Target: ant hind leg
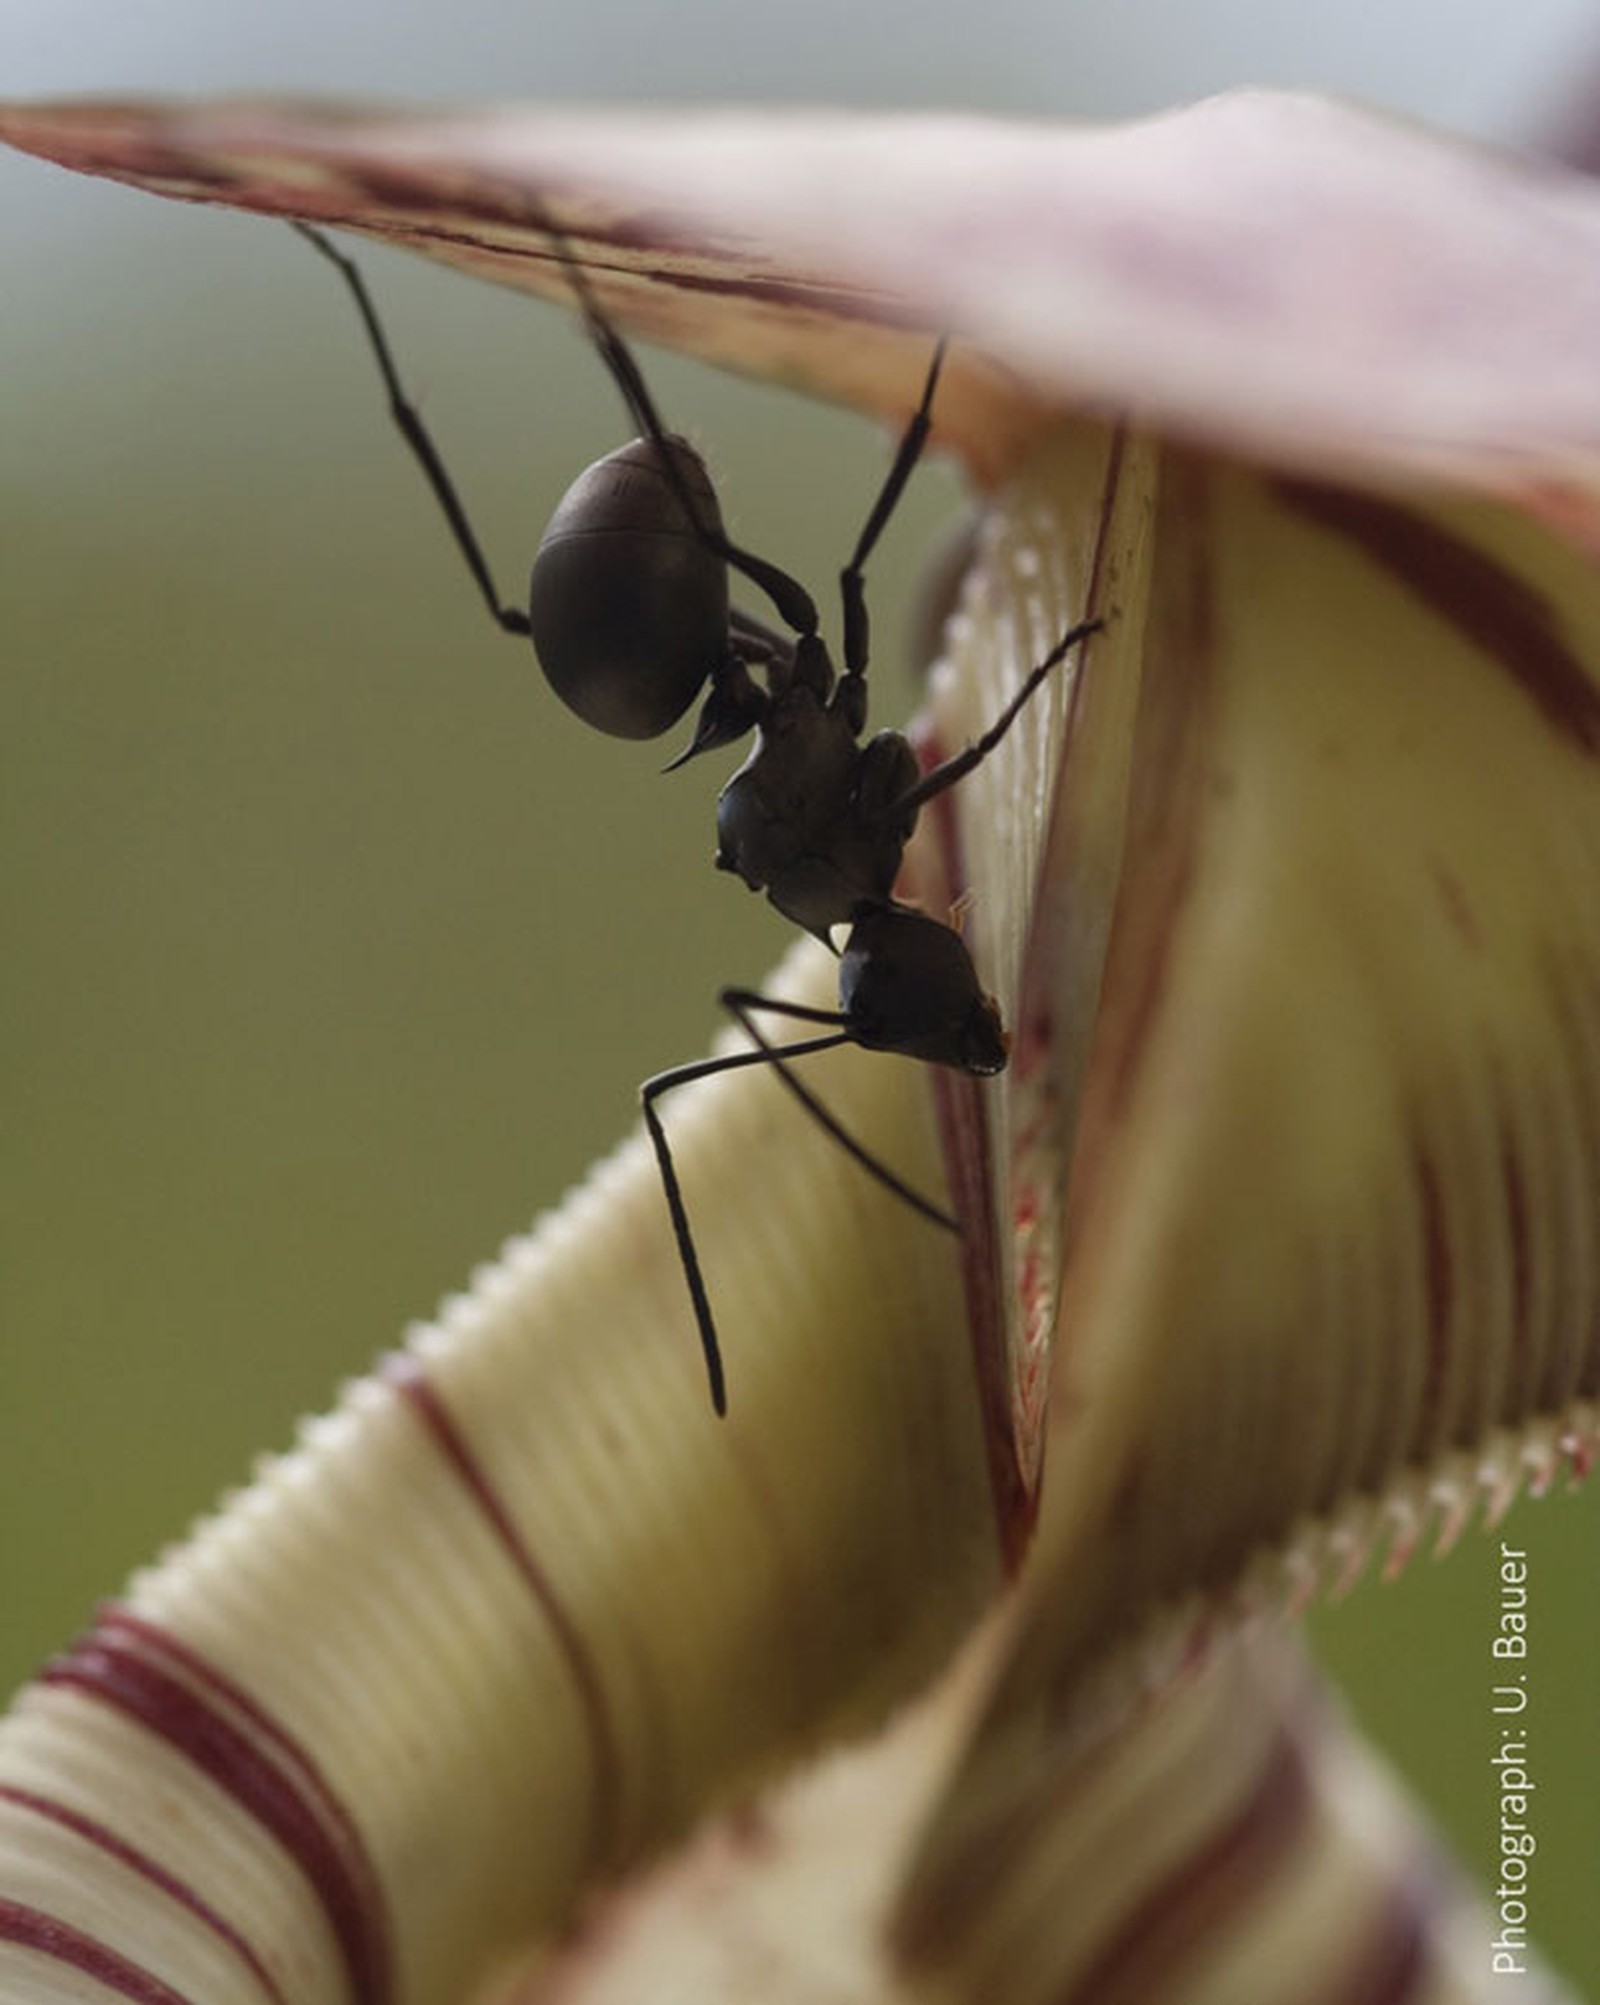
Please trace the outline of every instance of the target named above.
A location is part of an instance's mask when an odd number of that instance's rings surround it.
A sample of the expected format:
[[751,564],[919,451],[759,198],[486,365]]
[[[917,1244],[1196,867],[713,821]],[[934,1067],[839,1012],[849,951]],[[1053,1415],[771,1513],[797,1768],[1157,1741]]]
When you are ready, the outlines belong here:
[[290,226],[337,269],[354,299],[389,398],[391,416],[422,470],[491,616],[504,631],[525,637],[531,632],[528,613],[501,600],[481,547],[453,481],[419,413],[406,395],[376,308],[358,265],[318,229],[296,220]]
[[[725,1378],[718,1337],[671,1148],[655,1103],[666,1093],[694,1081],[757,1064],[771,1064],[776,1061],[770,1047],[691,1061],[650,1077],[640,1088],[643,1118],[654,1151],[680,1264],[691,1300],[705,1361],[713,1407],[718,1416],[726,1414]],[[828,1035],[803,1041],[784,1050],[791,1056],[833,1048],[850,1040],[845,1032],[837,1030]],[[819,1014],[818,1021],[838,1021]]]
[[[753,1012],[761,1011],[803,1021],[845,1023],[841,1012],[811,1012],[803,1006],[777,1001],[750,990],[724,989],[718,999],[773,1066],[780,1080],[817,1123],[863,1170],[928,1221],[959,1235],[959,1222],[929,1199],[914,1189],[856,1139],[784,1061],[818,1045],[776,1047],[769,1043],[753,1020]],[[831,1042],[854,1042],[848,1031]]]
[[820,623],[816,607],[808,591],[780,567],[741,548],[704,520],[673,453],[668,448],[669,434],[650,393],[640,365],[621,333],[609,321],[579,260],[564,233],[547,217],[542,224],[563,264],[590,339],[619,390],[641,435],[656,447],[666,479],[700,542],[764,593],[792,632],[802,635],[815,634]]
[[[855,1042],[842,1013],[780,1001],[743,989],[725,989],[720,1001],[753,1041],[754,1049],[692,1061],[653,1076],[640,1087],[643,1115],[667,1203],[675,1244],[700,1338],[714,1410],[720,1416],[726,1413],[726,1387],[720,1344],[671,1147],[656,1104],[664,1094],[693,1081],[757,1065],[772,1066],[781,1081],[825,1132],[869,1174],[928,1221],[959,1234],[959,1224],[870,1153],[795,1075],[788,1061]],[[756,1012],[766,1012],[795,1021],[825,1027],[822,1034],[778,1047],[765,1038],[753,1020]]]

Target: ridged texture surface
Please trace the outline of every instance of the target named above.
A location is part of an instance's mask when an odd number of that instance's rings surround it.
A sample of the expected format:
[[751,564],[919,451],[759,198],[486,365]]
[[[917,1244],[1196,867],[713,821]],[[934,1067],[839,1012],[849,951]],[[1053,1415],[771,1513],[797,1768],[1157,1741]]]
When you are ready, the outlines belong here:
[[[945,1660],[980,1606],[999,1602],[974,1664],[807,1835],[791,1893],[758,1916],[757,1843],[734,1860],[724,1931],[748,1930],[754,1961],[713,1970],[679,1927],[684,1986],[653,1962],[627,1995],[764,1998],[1397,2004],[1484,1996],[1486,1931],[1308,1681],[1284,1630],[1263,1615],[1592,1459],[1600,1384],[1600,903],[1600,600],[1592,567],[1509,510],[1516,502],[1576,546],[1597,544],[1600,212],[1591,186],[1305,101],[1255,97],[1100,135],[969,124],[363,117],[302,107],[76,107],[0,113],[16,143],[167,192],[348,222],[532,289],[570,293],[547,202],[621,321],[901,417],[932,327],[955,331],[937,428],[992,483],[1033,457],[984,537],[927,729],[936,750],[973,736],[1072,619],[1107,622],[981,775],[939,806],[917,880],[933,908],[971,887],[970,936],[1017,1036],[1006,1087],[940,1096],[963,1254],[850,1172],[770,1082],[734,1077],[674,1104],[673,1131],[728,1344],[733,1423],[711,1423],[650,1162],[630,1150],[38,1680],[0,1734],[0,1980],[19,1999],[447,2001],[495,1990],[514,1947],[541,1956],[582,1895],[826,1733],[866,1725]],[[861,1058],[818,1073],[841,1114],[915,1178],[935,1150],[916,1070]],[[601,1998],[628,1893],[589,1910],[587,1957],[508,1978],[518,1997]],[[1060,398],[1142,425],[1041,434]],[[820,1917],[800,1889],[856,1891]],[[1451,506],[1426,480],[1497,500]]]
[[1564,1433],[1573,1466],[1587,1465],[1600,1380],[1600,1283],[1591,1224],[1600,1209],[1600,801],[1594,736],[1600,610],[1589,569],[1493,512],[1427,513],[1178,462],[1164,470],[1128,857],[1068,1206],[1042,1571],[1052,1576],[1054,1675],[1070,1676],[1069,1629],[1100,1650],[1119,1609],[1139,1615],[1172,1594],[1228,1587],[1254,1544],[1428,1476],[1459,1477],[1457,1457],[1491,1457],[1507,1431]]
[[1086,427],[1057,436],[984,527],[979,556],[949,631],[944,678],[935,687],[929,729],[944,750],[976,737],[1002,709],[1024,669],[1045,657],[1062,631],[1063,610],[1077,603],[1106,625],[1041,691],[1028,717],[950,799],[947,849],[975,870],[984,889],[965,922],[981,966],[995,970],[1013,1048],[1005,1092],[986,1101],[994,1296],[1001,1322],[995,1369],[1004,1391],[1002,1422],[1027,1518],[1040,1483],[1053,1340],[1059,1319],[1065,1197],[1124,851],[1147,622],[1159,456],[1149,440],[1120,428]]
[[[1002,1531],[953,1249],[841,1163],[770,1081],[736,1077],[683,1096],[672,1124],[728,1338],[734,1416],[719,1427],[707,1410],[652,1166],[636,1147],[475,1284],[47,1672],[0,1735],[0,1828],[6,1864],[0,1969],[19,1997],[452,1999],[571,1915],[578,1891],[648,1855],[742,1782],[849,1722],[865,1726],[946,1655],[964,1619],[994,1591]],[[1381,1040],[1351,1000],[1370,987],[1369,1012],[1434,973],[1515,1082],[1548,1050],[1496,956],[1474,988],[1451,916],[1430,932],[1417,906],[1452,865],[1474,882],[1475,816],[1464,814],[1453,847],[1446,800],[1407,900],[1406,731],[1356,728],[1370,717],[1356,670],[1320,694],[1303,740],[1282,657],[1246,633],[1252,612],[1281,619],[1255,574],[1296,550],[1357,622],[1363,592],[1387,594],[1295,499],[1243,476],[1141,462],[1145,635],[1129,843],[1072,1190],[1042,1536],[977,1668],[911,1767],[871,1774],[849,1815],[856,1851],[823,1820],[795,1865],[735,1823],[714,1888],[744,1914],[744,1871],[765,1860],[817,1882],[866,1855],[847,1998],[1302,1995],[1254,1971],[1337,1915],[1328,1998],[1479,1996],[1451,1946],[1480,1921],[1270,1639],[1229,1644],[1215,1618],[1262,1590],[1281,1600],[1296,1559],[1457,1478],[1463,1459],[1548,1477],[1586,1416],[1581,1365],[1556,1381],[1518,1365],[1517,1287],[1464,1329],[1454,1369],[1495,1390],[1457,1403],[1477,1432],[1429,1427],[1433,1243],[1420,1210],[1395,1204],[1390,1260],[1411,1260],[1410,1321],[1390,1310],[1385,1347],[1344,1299],[1314,1345],[1298,1340],[1339,1263],[1277,1257],[1340,1216],[1337,1197],[1371,1230],[1389,1211],[1369,1187],[1395,1107],[1445,1104],[1429,1095],[1439,1050],[1466,1034],[1399,1019]],[[955,630],[944,735],[965,649],[1003,658],[1061,617],[1118,445],[1069,434],[995,520]],[[1502,799],[1515,776],[1518,723],[1566,760],[1526,693],[1469,650],[1447,648],[1412,671],[1463,677],[1449,727],[1468,747],[1491,743]],[[930,1148],[923,1075],[854,1054],[828,1070],[829,1097],[875,1144],[914,1170]],[[1516,891],[1482,923],[1545,938],[1529,885],[1569,895],[1578,880],[1551,863],[1582,821],[1582,779],[1532,817],[1539,868],[1514,867],[1503,832],[1489,845]],[[627,1905],[559,1967],[553,1998],[613,1983],[634,1936]],[[982,960],[1016,919],[977,822],[962,823],[982,884],[972,928]],[[772,1996],[806,1937],[803,1901],[779,1904],[765,1925],[745,1914]],[[1201,551],[1214,608],[1235,607],[1208,674],[1171,640],[1193,603]],[[1391,1372],[1388,1463],[1366,1437],[1340,1462],[1364,1373]],[[1351,886],[1350,851],[1384,824],[1382,787],[1350,777],[1394,771],[1393,839],[1365,899]],[[990,1167],[1005,1190],[1008,1164],[1037,1189],[1039,1129],[1001,1123]],[[1245,1402],[1266,1444],[1298,1428],[1307,1453],[1249,1457],[1217,1416]],[[1366,1064],[1328,1098],[1318,1057],[1358,1035]],[[1067,681],[1040,733],[1068,743],[1088,681]],[[1254,762],[1273,718],[1270,833],[1251,802]],[[1216,983],[1247,1036],[1166,1013],[1205,1005]],[[1334,765],[1347,844],[1299,762]],[[1173,858],[1224,859],[1246,875],[1225,894]],[[1319,953],[1307,887],[1328,886],[1335,936]],[[1317,1149],[1287,1112],[1294,1091],[1329,1123]],[[1246,1115],[1285,1139],[1275,1151],[1240,1146]],[[1097,1311],[1085,1277],[1133,1276]],[[1192,1164],[1158,1204],[1166,1148]],[[1460,1093],[1463,1061],[1442,1065],[1434,1094]],[[1390,1144],[1400,1178],[1414,1159],[1406,1126]],[[1007,1288],[1002,1311],[1028,1326],[1026,1291]],[[1470,695],[1490,696],[1493,729],[1480,739]],[[1299,916],[1292,955],[1274,953],[1273,931]],[[1003,783],[1025,801],[1030,747]],[[1380,927],[1378,948],[1352,957],[1342,944]]]
[[[1176,1672],[1157,1703],[1126,1717],[1113,1733],[1058,1743],[1025,1790],[976,1804],[969,1845],[920,1881],[892,1942],[882,1927],[942,1779],[956,1758],[1006,1640],[1004,1622],[991,1625],[934,1695],[866,1750],[834,1757],[752,1810],[714,1824],[674,1861],[602,1905],[562,1953],[508,1980],[495,2005],[742,2005],[753,1998],[800,2005],[936,2005],[973,2000],[1066,2005],[1485,2005],[1506,1993],[1483,1950],[1490,1924],[1277,1623],[1246,1625]],[[1530,1960],[1516,1994],[1550,2005],[1567,1995]]]
[[[1261,1623],[1231,1632],[1172,1671],[1158,1703],[1133,1710],[1112,1731],[1059,1735],[1034,1763],[1026,1789],[970,1793],[965,1841],[915,1877],[899,1923],[897,1947],[932,1999],[1011,2000],[1016,2005],[1227,2005],[1443,2005],[1502,1996],[1483,1949],[1491,1924],[1405,1809],[1381,1767],[1363,1751],[1281,1627]],[[1533,1966],[1522,1980],[1543,2005],[1564,1994]]]
[[[988,1953],[994,1918],[974,1908],[968,1945],[945,1893],[1039,1811],[1042,1774],[1137,1731],[1137,1711],[1243,1607],[1300,1605],[1384,1551],[1391,1565],[1593,1460],[1600,1379],[1600,1293],[1592,1231],[1600,1200],[1600,792],[1595,771],[1600,609],[1590,568],[1492,510],[1410,508],[1170,457],[1162,465],[1125,867],[1061,1234],[1065,1246],[1041,1515],[1011,1651],[910,1878],[904,1938],[929,1971]],[[982,1983],[969,1996],[1032,1996]],[[1429,1995],[1418,1975],[1393,1995]]]
[[[23,1694],[0,1739],[0,1994],[9,2000],[100,1997],[321,2001],[450,2000],[503,1948],[560,1923],[582,1884],[659,1845],[719,1795],[848,1721],[862,1727],[939,1660],[995,1582],[998,1562],[952,1244],[842,1162],[772,1082],[744,1074],[681,1094],[672,1122],[707,1274],[726,1320],[733,1415],[713,1419],[652,1159],[634,1143],[526,1242],[520,1242],[180,1550]],[[813,1072],[835,1107],[886,1152],[928,1169],[932,1141],[916,1068],[850,1054]]]

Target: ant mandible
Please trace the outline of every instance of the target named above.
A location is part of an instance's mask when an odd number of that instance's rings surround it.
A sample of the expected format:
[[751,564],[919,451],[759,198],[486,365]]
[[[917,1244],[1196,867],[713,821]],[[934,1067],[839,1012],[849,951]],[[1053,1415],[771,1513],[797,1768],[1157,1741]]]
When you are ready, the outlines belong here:
[[[584,470],[556,508],[534,559],[527,612],[501,600],[476,535],[437,449],[404,390],[360,268],[314,226],[293,227],[335,266],[352,293],[388,394],[392,416],[427,479],[490,614],[504,631],[529,638],[553,690],[583,721],[614,736],[642,739],[665,733],[706,690],[691,742],[667,770],[755,731],[755,749],[722,790],[717,805],[717,867],[732,872],[832,950],[834,928],[845,927],[836,1012],[807,1007],[735,987],[719,1000],[752,1039],[752,1050],[695,1061],[652,1076],[639,1092],[702,1345],[714,1411],[727,1411],[721,1350],[658,1100],[678,1085],[743,1066],[765,1063],[855,1161],[929,1219],[955,1232],[958,1224],[867,1153],[790,1070],[787,1061],[847,1044],[918,1058],[982,1077],[1004,1069],[1008,1045],[996,1004],[981,988],[970,955],[955,928],[894,899],[893,887],[920,809],[987,759],[1052,670],[1102,623],[1093,619],[1071,626],[978,740],[924,774],[903,734],[882,730],[864,743],[869,632],[864,569],[926,445],[946,346],[936,342],[921,396],[841,578],[844,670],[835,672],[810,593],[782,569],[729,541],[709,473],[698,451],[663,425],[632,353],[604,315],[572,250],[550,229],[590,336],[641,434]],[[730,604],[730,569],[761,590],[788,631],[784,634]],[[819,1034],[775,1047],[755,1025],[757,1012],[819,1027]]]

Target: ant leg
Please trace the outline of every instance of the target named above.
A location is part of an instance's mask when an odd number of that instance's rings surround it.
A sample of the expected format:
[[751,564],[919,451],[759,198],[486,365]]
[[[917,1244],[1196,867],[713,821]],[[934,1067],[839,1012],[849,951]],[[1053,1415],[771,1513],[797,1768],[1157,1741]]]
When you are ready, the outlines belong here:
[[[753,1065],[775,1062],[769,1046],[752,1051],[723,1055],[674,1067],[645,1081],[640,1089],[644,1120],[654,1150],[681,1267],[688,1288],[704,1356],[714,1411],[720,1416],[726,1413],[725,1381],[718,1339],[669,1143],[654,1102],[664,1093],[692,1081]],[[831,1035],[805,1040],[785,1050],[791,1056],[834,1048],[850,1041],[847,1032],[837,1031]],[[819,1015],[818,1021],[838,1021]]]
[[914,1189],[864,1147],[785,1063],[785,1058],[796,1055],[801,1047],[776,1047],[769,1043],[754,1022],[752,1012],[758,1010],[802,1021],[843,1023],[847,1020],[838,1012],[821,1012],[766,997],[753,991],[729,988],[722,991],[718,1000],[769,1060],[781,1081],[812,1117],[859,1166],[922,1217],[958,1235],[961,1227],[954,1218]]
[[[719,1416],[726,1413],[725,1381],[718,1338],[671,1149],[655,1103],[665,1093],[696,1080],[756,1065],[770,1065],[811,1116],[861,1167],[923,1217],[959,1234],[958,1222],[912,1188],[866,1150],[793,1073],[787,1061],[855,1042],[841,1013],[771,999],[749,990],[725,989],[718,999],[752,1039],[756,1049],[690,1062],[653,1076],[640,1089],[645,1124],[654,1150],[680,1262],[690,1296],[705,1360],[713,1407]],[[753,1021],[752,1013],[759,1010],[800,1022],[834,1027],[823,1035],[782,1046],[771,1045]]]
[[656,446],[664,475],[700,541],[764,593],[787,625],[799,635],[815,634],[820,623],[817,608],[806,588],[776,565],[740,548],[703,520],[674,455],[666,448],[669,436],[647,387],[642,370],[625,341],[604,315],[585,272],[563,233],[546,216],[541,223],[563,263],[589,335],[618,388],[640,433]]
[[864,676],[869,655],[869,623],[865,597],[863,569],[900,499],[906,485],[919,460],[931,429],[931,409],[947,348],[947,337],[938,337],[919,405],[903,434],[880,491],[840,579],[844,620],[843,655],[847,677]]
[[1048,655],[1032,671],[992,725],[973,743],[940,764],[904,794],[880,811],[880,819],[919,810],[927,801],[950,788],[980,764],[997,747],[1032,696],[1071,649],[1103,629],[1104,622],[1098,618],[1081,622],[1070,628]]
[[736,642],[740,640],[755,644],[769,660],[792,663],[796,643],[735,605],[730,607],[729,616],[730,630]]
[[526,636],[531,632],[527,613],[501,601],[480,545],[452,481],[417,409],[407,400],[378,315],[358,266],[319,230],[296,220],[291,226],[339,271],[355,300],[390,399],[391,414],[426,477],[490,613],[505,632]]

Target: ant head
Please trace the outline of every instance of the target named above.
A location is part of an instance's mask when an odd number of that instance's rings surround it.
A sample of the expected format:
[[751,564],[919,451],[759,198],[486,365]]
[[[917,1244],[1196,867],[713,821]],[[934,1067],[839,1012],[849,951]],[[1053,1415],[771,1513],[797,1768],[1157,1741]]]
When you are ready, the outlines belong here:
[[[544,673],[558,696],[585,722],[611,735],[641,739],[657,736],[675,724],[730,653],[728,566],[706,537],[723,535],[718,500],[701,456],[683,438],[668,434],[659,442],[639,438],[589,466],[570,487],[550,520],[532,566],[529,613],[532,639]],[[679,478],[669,478],[661,454],[671,453]]]
[[866,1048],[893,1052],[983,1076],[999,1073],[1007,1065],[1008,1045],[996,1003],[980,989],[970,955],[959,935],[949,926],[904,906],[889,902],[858,909],[840,965],[839,1002],[851,1038]]

